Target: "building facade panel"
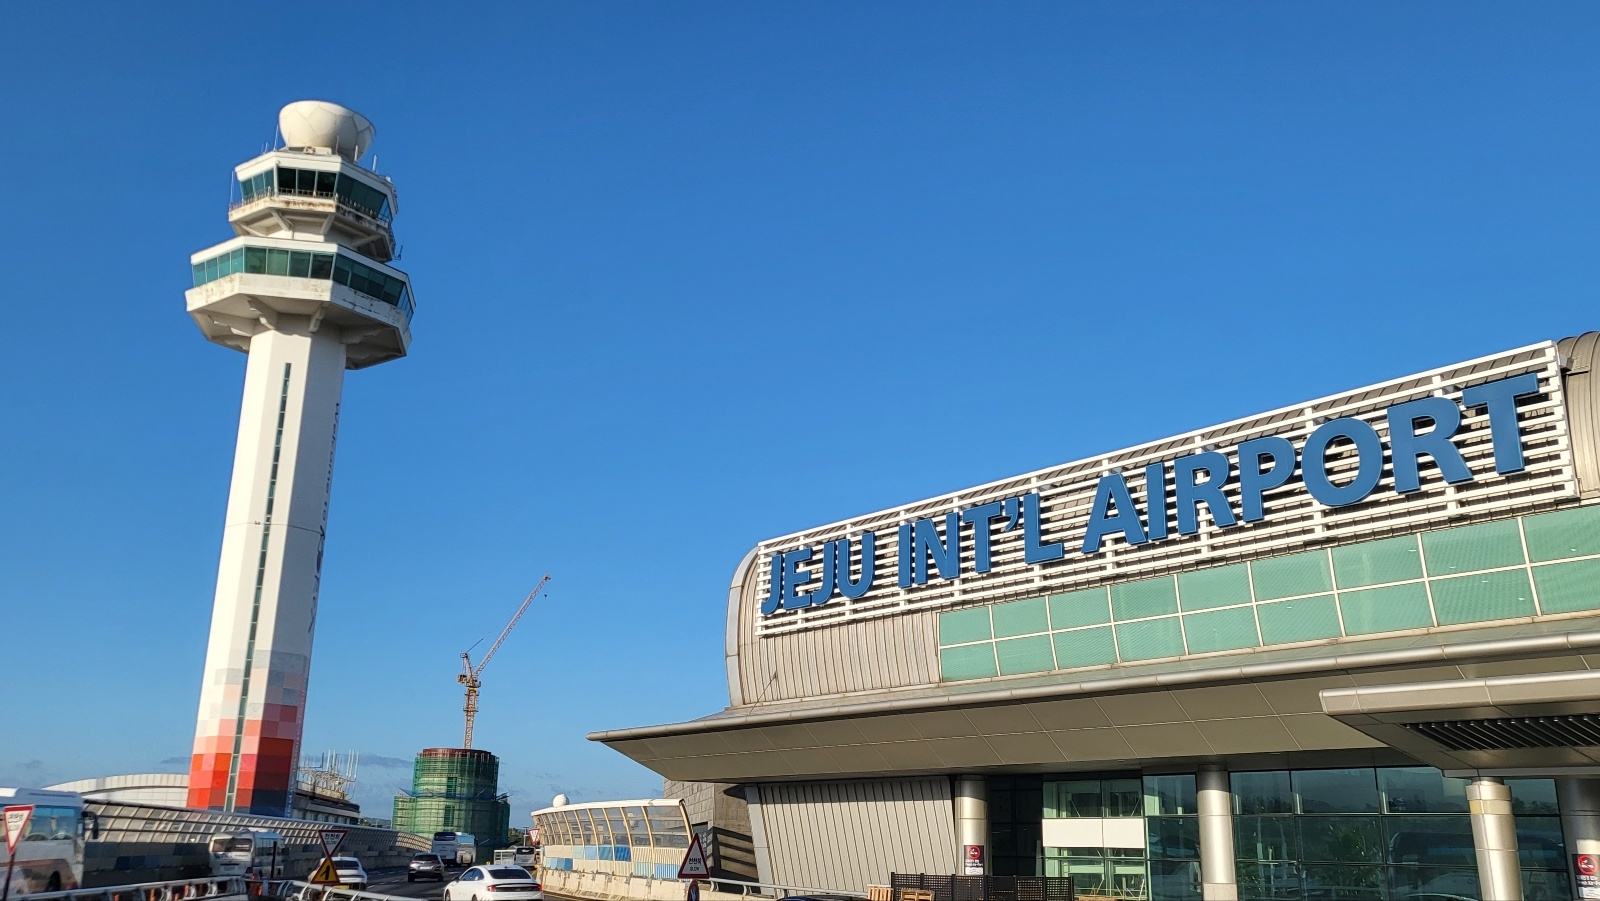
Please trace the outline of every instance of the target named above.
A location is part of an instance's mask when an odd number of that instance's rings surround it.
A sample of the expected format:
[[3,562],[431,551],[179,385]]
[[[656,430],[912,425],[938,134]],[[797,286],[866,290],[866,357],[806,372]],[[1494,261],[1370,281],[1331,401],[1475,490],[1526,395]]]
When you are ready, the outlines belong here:
[[766,835],[771,881],[781,885],[853,891],[859,886],[882,882],[890,872],[949,872],[956,864],[955,834],[948,778],[778,783],[759,786],[759,813]]
[[761,880],[858,892],[898,871],[1079,877],[1080,889],[1125,899],[1578,898],[1572,854],[1600,854],[1600,425],[1600,397],[1591,372],[1600,332],[1508,351],[761,542],[744,558],[730,587],[726,622],[730,707],[703,719],[591,735],[673,780],[743,783]]

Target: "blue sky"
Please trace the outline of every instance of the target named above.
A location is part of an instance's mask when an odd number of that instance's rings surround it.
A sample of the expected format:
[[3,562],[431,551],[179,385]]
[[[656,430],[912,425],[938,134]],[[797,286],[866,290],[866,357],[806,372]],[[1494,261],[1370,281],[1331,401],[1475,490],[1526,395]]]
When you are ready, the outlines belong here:
[[582,736],[590,730],[692,719],[727,704],[720,649],[727,579],[756,540],[1464,358],[1600,327],[1600,8],[1590,4],[514,4],[502,6],[283,4],[272,6],[11,4],[0,37],[0,249],[7,327],[0,458],[0,717],[0,785],[183,767],[191,742],[245,358],[204,342],[182,309],[189,253],[225,239],[230,169],[270,143],[279,106],[308,96],[346,103],[376,122],[378,165],[401,189],[400,238],[419,302],[411,357],[347,378],[305,745],[364,753],[360,800],[380,817],[419,748],[459,742],[458,652],[496,631],[543,571],[556,579],[486,672],[477,744],[500,754],[517,824],[559,790],[578,798],[655,794],[660,779]]

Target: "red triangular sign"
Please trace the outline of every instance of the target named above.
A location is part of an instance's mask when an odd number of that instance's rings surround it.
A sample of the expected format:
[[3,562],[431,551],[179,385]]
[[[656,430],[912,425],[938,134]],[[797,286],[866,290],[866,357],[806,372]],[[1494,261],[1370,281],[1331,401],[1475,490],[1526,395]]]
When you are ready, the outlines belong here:
[[347,830],[329,829],[320,830],[321,842],[326,852],[326,856],[330,858],[336,855],[345,838],[348,834]]
[[709,870],[704,851],[702,847],[698,833],[693,833],[690,845],[678,872],[677,879],[709,879]]
[[3,811],[6,845],[9,854],[14,854],[17,845],[21,840],[34,809],[32,805],[6,806]]

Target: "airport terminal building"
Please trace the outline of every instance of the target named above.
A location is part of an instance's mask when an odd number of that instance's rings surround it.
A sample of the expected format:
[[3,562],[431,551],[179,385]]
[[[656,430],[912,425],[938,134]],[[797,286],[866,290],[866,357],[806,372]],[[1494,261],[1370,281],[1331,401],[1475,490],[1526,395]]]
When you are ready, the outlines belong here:
[[860,891],[897,873],[1075,875],[1081,893],[1131,899],[1293,899],[1600,898],[1600,671],[1600,415],[1599,332],[1488,356],[762,542],[743,558],[729,588],[725,633],[730,706],[703,719],[591,735],[672,781],[731,786],[747,800],[749,837],[760,882]]

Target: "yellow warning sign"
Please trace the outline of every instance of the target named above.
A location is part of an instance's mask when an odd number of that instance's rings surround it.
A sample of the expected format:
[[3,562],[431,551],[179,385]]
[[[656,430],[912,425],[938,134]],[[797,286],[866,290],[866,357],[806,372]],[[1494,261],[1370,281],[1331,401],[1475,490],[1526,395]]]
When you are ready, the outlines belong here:
[[311,884],[336,885],[340,882],[339,877],[331,859],[324,857],[317,868],[310,876],[308,880]]

